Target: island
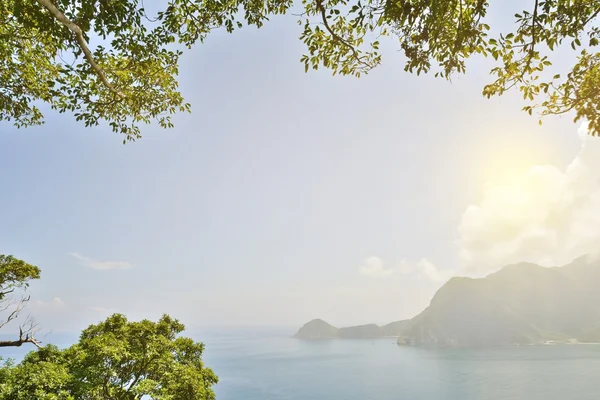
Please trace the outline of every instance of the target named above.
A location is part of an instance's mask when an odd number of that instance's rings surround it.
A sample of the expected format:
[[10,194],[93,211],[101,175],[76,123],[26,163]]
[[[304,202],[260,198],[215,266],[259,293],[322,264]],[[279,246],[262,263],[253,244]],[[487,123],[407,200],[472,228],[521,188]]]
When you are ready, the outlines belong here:
[[371,339],[387,337],[397,337],[403,332],[408,320],[393,322],[389,324],[381,326],[374,324],[368,324],[356,326],[337,328],[333,326],[321,319],[314,319],[302,326],[298,331],[294,337],[301,339],[332,339],[336,338],[349,339]]

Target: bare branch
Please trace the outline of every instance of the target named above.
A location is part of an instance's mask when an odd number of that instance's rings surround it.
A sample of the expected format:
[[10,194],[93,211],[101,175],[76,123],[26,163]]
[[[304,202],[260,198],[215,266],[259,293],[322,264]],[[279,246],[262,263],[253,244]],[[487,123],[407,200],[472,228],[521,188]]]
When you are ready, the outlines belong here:
[[25,332],[22,325],[19,329],[19,336],[17,340],[0,341],[0,347],[19,347],[24,344],[29,343],[34,345],[40,349],[42,343],[35,338],[35,333],[37,325],[33,319],[28,318],[25,325],[26,327]]
[[108,80],[104,71],[95,61],[86,41],[83,35],[83,32],[80,27],[69,19],[49,0],[35,0],[40,4],[46,8],[54,18],[58,20],[63,25],[74,33],[76,40],[86,59],[101,81],[110,91],[122,98],[124,97],[122,93],[112,85],[112,83]]
[[[0,347],[20,347],[22,344],[29,343],[33,344],[39,348],[41,342],[35,338],[35,333],[37,330],[38,325],[34,319],[29,315],[25,320],[24,324],[19,327],[19,335],[17,340],[12,340],[0,341]],[[0,324],[0,328],[2,328],[19,317],[19,315],[25,307],[30,299],[30,296],[23,296],[17,301],[10,301],[10,299],[5,299],[0,303],[7,303],[0,311],[5,311],[14,305],[14,308],[4,320]]]
[[[17,318],[19,314],[25,306],[28,301],[29,301],[30,297],[29,296],[25,297],[26,296],[22,297],[20,301],[18,301],[16,306],[13,311],[9,314],[5,321],[1,322],[0,324],[0,328],[4,327],[6,325],[16,318]],[[4,311],[14,304],[14,302],[13,302],[9,303],[8,305],[1,310]]]

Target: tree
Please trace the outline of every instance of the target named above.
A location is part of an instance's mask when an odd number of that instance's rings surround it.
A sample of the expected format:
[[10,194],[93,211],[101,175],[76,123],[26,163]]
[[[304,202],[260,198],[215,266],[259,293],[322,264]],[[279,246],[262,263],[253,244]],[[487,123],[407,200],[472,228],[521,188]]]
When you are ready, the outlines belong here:
[[[367,41],[374,36],[390,36],[397,39],[406,59],[404,70],[416,74],[432,72],[438,77],[449,79],[455,74],[466,72],[466,60],[476,54],[493,58],[498,64],[490,71],[495,80],[483,88],[484,96],[500,95],[516,87],[531,104],[523,108],[531,115],[536,108],[542,115],[575,113],[575,121],[587,118],[591,134],[600,136],[600,53],[594,50],[599,43],[600,29],[597,22],[600,11],[600,0],[529,0],[526,9],[513,9],[515,24],[512,31],[504,33],[494,32],[487,22],[490,0],[373,0],[350,2],[346,0],[304,0],[306,10],[303,40],[308,46],[309,54],[302,57],[306,68],[317,68],[322,65],[342,74],[360,75],[369,71],[381,62],[378,39]],[[570,71],[552,71],[551,53],[561,47],[570,46],[577,54],[571,55],[574,65]],[[320,25],[312,25],[312,17],[321,17]]]
[[[146,15],[143,0],[97,0],[83,1],[61,0],[0,0],[0,119],[10,120],[18,127],[40,124],[44,118],[37,104],[40,100],[59,112],[71,112],[87,126],[97,125],[103,119],[114,131],[124,134],[126,139],[132,140],[140,137],[139,124],[156,120],[163,128],[172,127],[171,115],[191,108],[180,95],[176,78],[181,50],[203,40],[214,28],[223,27],[229,32],[243,24],[235,18],[243,11],[242,20],[249,24],[261,26],[267,15],[285,11],[292,4],[290,0],[243,1],[235,0],[208,0],[200,2],[188,0],[169,0],[164,10],[152,17]],[[98,43],[94,48],[89,44],[92,40]]]
[[[21,312],[29,300],[30,296],[23,294],[29,286],[31,280],[40,279],[40,269],[36,266],[29,264],[10,255],[0,255],[0,312],[6,312],[7,316],[0,320],[0,328],[2,328],[18,318]],[[15,340],[10,340],[0,341],[0,347],[19,346],[26,343],[31,343],[38,346],[39,342],[34,338],[35,328],[35,323],[29,317],[19,329],[19,337]],[[22,293],[17,297],[15,291]]]
[[212,387],[218,380],[214,373],[204,366],[201,358],[205,345],[178,335],[185,329],[181,323],[165,314],[158,322],[147,321],[129,322],[123,315],[115,314],[99,324],[88,327],[82,334],[78,343],[64,350],[49,345],[27,355],[23,362],[17,365],[6,364],[0,371],[0,398],[8,400],[28,400],[32,398],[46,400],[139,400],[143,399],[166,400],[211,400],[215,398]]
[[[270,15],[287,13],[294,3],[290,0],[165,0],[163,9],[150,17],[142,0],[94,0],[85,2],[69,0],[0,0],[0,119],[11,120],[18,127],[43,123],[43,115],[36,105],[40,100],[59,112],[71,112],[88,127],[106,121],[114,131],[125,135],[125,141],[140,138],[140,124],[155,120],[165,128],[172,127],[171,114],[191,110],[177,89],[178,62],[183,50],[203,41],[212,30],[222,28],[230,32],[245,25],[262,26]],[[476,54],[493,58],[498,64],[491,70],[494,80],[482,90],[485,96],[500,95],[516,87],[530,103],[524,109],[531,114],[537,109],[543,115],[574,112],[576,119],[589,119],[590,133],[600,135],[600,54],[594,50],[599,43],[600,0],[530,0],[524,9],[515,9],[513,30],[504,34],[493,31],[488,24],[488,0],[304,0],[301,22],[304,27],[301,37],[309,50],[301,59],[306,69],[326,67],[339,74],[361,76],[380,64],[379,38],[386,35],[397,41],[406,58],[405,70],[419,74],[429,72],[446,79],[466,71],[466,59]],[[553,71],[550,56],[560,46],[570,46],[578,53],[572,55],[574,67],[567,71]]]

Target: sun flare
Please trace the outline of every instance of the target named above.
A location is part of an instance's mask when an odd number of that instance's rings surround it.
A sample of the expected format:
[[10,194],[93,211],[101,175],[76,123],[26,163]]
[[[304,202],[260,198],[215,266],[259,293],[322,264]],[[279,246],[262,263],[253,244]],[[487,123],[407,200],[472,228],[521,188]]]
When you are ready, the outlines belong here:
[[529,164],[526,153],[519,157],[517,152],[511,152],[511,157],[504,160],[505,168],[495,170],[484,185],[481,201],[469,206],[464,213],[459,228],[459,245],[462,259],[467,268],[493,269],[503,265],[525,261],[551,266],[565,264],[580,256],[596,252],[600,238],[600,194],[598,160],[600,156],[600,144],[582,135],[582,148],[567,168],[562,169],[555,166]]

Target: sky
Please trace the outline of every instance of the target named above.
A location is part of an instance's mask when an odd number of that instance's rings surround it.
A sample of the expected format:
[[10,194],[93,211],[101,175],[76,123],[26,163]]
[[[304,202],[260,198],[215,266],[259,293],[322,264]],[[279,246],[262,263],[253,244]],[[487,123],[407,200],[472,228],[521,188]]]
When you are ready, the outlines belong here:
[[382,66],[361,79],[333,76],[327,71],[305,72],[299,60],[304,50],[295,16],[280,16],[260,30],[249,28],[231,35],[219,31],[182,58],[180,85],[193,113],[176,116],[174,130],[145,126],[141,140],[122,146],[122,138],[104,126],[88,130],[68,116],[47,113],[45,126],[17,130],[6,123],[0,124],[0,253],[12,254],[42,268],[42,279],[32,285],[29,311],[46,331],[76,331],[117,311],[133,319],[155,318],[167,312],[191,327],[276,325],[299,326],[312,318],[322,318],[336,326],[389,322],[412,317],[424,309],[437,289],[452,275],[484,275],[512,262],[526,261],[558,266],[593,250],[600,236],[599,153],[597,143],[582,138],[570,116],[546,118],[543,125],[520,110],[523,104],[517,92],[489,100],[480,96],[491,64],[481,60],[469,61],[469,74],[447,82],[428,76],[417,77],[403,72],[402,55],[389,43]]

